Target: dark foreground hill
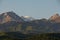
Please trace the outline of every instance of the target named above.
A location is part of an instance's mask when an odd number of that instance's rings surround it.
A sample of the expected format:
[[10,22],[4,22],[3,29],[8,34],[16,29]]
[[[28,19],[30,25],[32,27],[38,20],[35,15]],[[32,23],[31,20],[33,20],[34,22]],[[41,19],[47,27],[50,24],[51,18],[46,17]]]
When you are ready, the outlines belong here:
[[[1,36],[0,35],[0,40],[60,40],[60,33],[45,33],[32,35],[27,35],[26,33],[26,35],[16,32],[9,32],[7,33],[6,33],[3,35],[0,34]],[[3,34],[3,33],[2,32],[2,34]]]

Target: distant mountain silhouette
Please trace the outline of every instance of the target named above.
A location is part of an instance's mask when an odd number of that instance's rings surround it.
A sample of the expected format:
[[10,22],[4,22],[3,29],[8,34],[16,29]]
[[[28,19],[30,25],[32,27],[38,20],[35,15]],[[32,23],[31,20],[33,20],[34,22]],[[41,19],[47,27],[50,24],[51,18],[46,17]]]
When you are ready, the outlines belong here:
[[17,14],[16,16],[16,12],[15,14],[12,10],[11,12],[7,12],[0,14],[0,23],[5,23],[11,21],[22,22],[23,22],[23,18],[22,20]]

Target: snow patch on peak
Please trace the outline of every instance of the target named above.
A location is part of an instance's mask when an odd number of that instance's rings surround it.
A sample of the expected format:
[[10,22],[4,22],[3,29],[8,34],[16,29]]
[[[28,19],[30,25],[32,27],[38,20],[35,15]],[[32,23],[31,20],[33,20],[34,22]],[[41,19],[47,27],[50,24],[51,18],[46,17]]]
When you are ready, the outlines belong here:
[[23,20],[28,22],[29,21],[35,20],[33,19],[35,18],[28,16],[21,16],[21,17]]

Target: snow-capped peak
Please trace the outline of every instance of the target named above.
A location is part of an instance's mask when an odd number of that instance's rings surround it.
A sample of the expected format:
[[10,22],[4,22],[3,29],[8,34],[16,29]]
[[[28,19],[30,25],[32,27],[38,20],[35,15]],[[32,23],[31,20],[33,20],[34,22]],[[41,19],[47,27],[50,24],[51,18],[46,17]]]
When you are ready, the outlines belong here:
[[21,16],[21,18],[25,21],[31,21],[35,19],[29,16]]

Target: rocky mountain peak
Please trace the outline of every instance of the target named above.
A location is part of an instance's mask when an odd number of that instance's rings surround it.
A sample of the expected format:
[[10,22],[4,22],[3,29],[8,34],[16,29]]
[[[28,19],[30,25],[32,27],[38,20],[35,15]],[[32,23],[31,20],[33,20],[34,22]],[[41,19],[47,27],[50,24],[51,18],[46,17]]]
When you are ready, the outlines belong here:
[[60,15],[58,13],[54,14],[54,15],[50,17],[50,21],[51,20],[55,22],[60,22]]
[[8,12],[7,12],[0,14],[0,23],[5,23],[11,21],[22,22],[24,21],[20,18],[22,17],[20,17],[15,13],[12,11]]
[[59,17],[60,17],[59,14],[55,14],[49,18],[51,19],[49,20],[54,20]]

